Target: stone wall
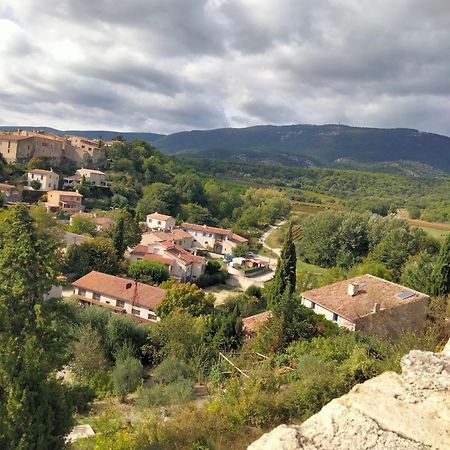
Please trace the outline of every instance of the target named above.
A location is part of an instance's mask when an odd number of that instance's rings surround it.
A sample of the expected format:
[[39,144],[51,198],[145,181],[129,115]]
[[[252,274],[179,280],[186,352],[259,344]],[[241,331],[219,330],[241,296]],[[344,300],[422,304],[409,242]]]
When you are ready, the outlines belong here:
[[385,450],[401,450],[450,449],[450,341],[442,353],[425,352],[413,350],[401,360],[402,374],[387,372],[353,388],[348,394],[332,401],[300,426],[281,425],[249,446],[248,450]]

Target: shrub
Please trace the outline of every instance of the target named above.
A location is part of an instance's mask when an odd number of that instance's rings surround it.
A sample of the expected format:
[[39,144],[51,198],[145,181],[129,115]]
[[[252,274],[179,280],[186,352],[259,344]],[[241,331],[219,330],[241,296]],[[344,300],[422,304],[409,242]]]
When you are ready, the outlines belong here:
[[112,378],[114,390],[122,403],[125,399],[127,394],[135,391],[142,382],[143,376],[143,369],[142,365],[138,359],[131,356],[126,357],[128,358],[116,361],[116,365],[112,373]]
[[192,371],[188,364],[176,358],[169,356],[162,361],[155,369],[153,373],[160,381],[166,384],[188,379],[192,378]]
[[94,400],[95,396],[94,390],[91,387],[83,385],[77,384],[76,385],[70,386],[67,391],[67,397],[68,403],[72,405],[76,413],[83,413],[87,411],[90,403]]
[[166,406],[176,404],[184,403],[193,399],[194,395],[193,386],[191,381],[184,379],[186,380],[181,380],[168,384],[161,384],[159,383],[149,388],[142,389],[139,396],[137,403],[140,407],[159,406]]

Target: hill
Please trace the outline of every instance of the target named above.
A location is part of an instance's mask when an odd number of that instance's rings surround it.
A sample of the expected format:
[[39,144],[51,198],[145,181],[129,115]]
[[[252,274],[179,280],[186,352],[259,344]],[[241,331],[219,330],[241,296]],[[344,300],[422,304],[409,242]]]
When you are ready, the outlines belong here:
[[32,130],[36,129],[61,135],[73,135],[82,136],[90,139],[101,138],[104,140],[111,140],[120,135],[125,139],[130,141],[138,139],[153,143],[165,137],[163,134],[140,132],[127,132],[104,130],[61,130],[49,127],[14,126],[0,126],[0,131],[11,131],[19,129],[26,130]]
[[343,125],[306,125],[272,126],[268,125],[245,128],[229,128],[201,131],[178,132],[164,137],[153,144],[167,153],[179,153],[195,157],[248,162],[268,162],[305,167],[312,165],[331,165],[338,164],[342,161],[354,161],[367,164],[395,161],[416,161],[450,173],[450,138],[446,136],[423,132],[413,129],[402,129],[362,128]]

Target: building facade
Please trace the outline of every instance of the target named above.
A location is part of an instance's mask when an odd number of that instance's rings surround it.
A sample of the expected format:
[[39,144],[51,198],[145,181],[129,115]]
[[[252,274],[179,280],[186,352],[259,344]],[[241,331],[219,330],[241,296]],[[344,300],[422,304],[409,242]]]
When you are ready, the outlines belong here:
[[33,182],[40,182],[40,187],[38,190],[44,191],[57,190],[59,186],[59,175],[52,170],[34,169],[29,171],[27,177],[27,182],[28,186],[31,186]]
[[52,190],[54,191],[48,191],[47,196],[47,205],[48,209],[53,210],[64,210],[62,211],[77,213],[81,211],[82,203],[82,196],[79,192]]
[[159,230],[168,231],[174,228],[176,223],[174,218],[172,216],[161,214],[156,212],[151,214],[147,215],[146,220],[146,225],[149,230]]
[[2,194],[3,200],[3,205],[12,204],[16,203],[21,201],[22,197],[22,193],[16,186],[5,183],[0,183],[0,193]]

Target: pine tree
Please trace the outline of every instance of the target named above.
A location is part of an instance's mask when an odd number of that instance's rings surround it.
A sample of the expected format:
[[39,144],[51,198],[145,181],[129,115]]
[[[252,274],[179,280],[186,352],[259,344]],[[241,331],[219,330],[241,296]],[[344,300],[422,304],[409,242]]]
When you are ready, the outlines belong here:
[[61,323],[67,320],[58,309],[58,302],[44,301],[43,297],[55,282],[59,269],[59,264],[56,254],[56,244],[37,230],[36,225],[25,205],[20,204],[6,213],[6,218],[0,225],[0,448],[7,450],[44,449],[58,449],[64,447],[64,436],[71,426],[71,410],[68,405],[65,388],[51,375],[66,362],[67,334]]
[[279,298],[283,295],[286,290],[287,289],[291,295],[296,290],[296,251],[292,236],[292,225],[290,222],[284,244],[282,249],[275,274],[271,284],[270,301],[270,306],[274,307]]
[[431,294],[435,296],[440,296],[444,297],[450,295],[450,236],[448,236],[444,242],[440,250],[436,265],[432,273],[432,279]]

